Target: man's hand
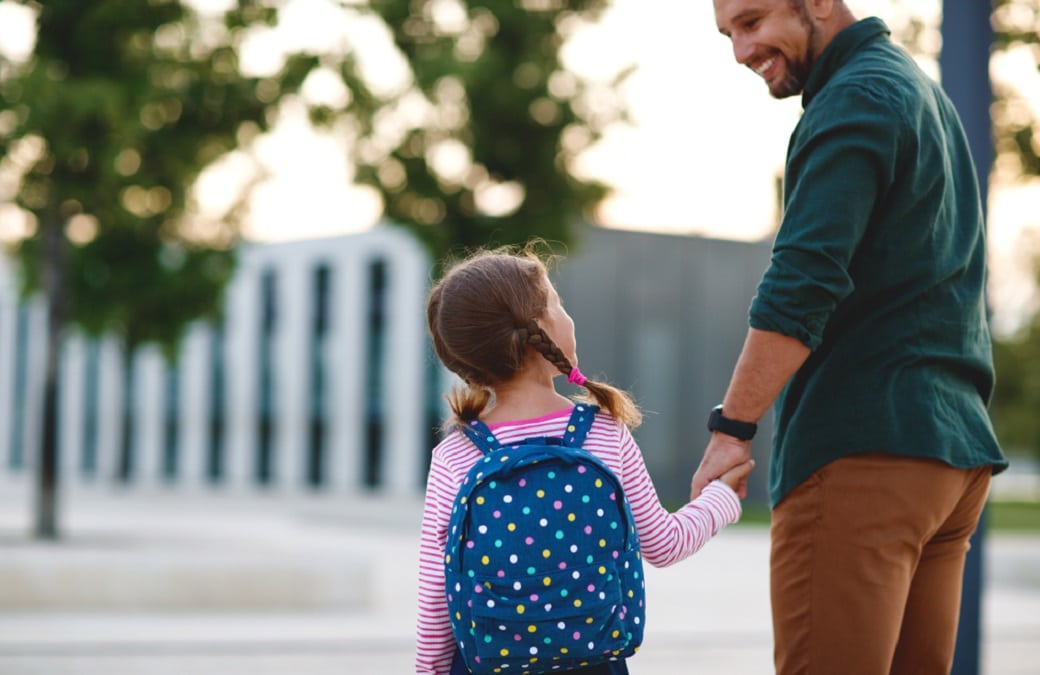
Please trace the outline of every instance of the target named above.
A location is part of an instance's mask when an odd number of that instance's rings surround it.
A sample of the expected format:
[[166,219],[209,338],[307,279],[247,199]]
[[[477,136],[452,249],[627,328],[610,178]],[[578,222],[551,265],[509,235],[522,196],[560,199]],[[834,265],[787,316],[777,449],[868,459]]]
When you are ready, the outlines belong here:
[[[691,481],[690,501],[698,497],[707,484],[729,470],[751,460],[750,442],[741,440],[723,433],[715,432],[712,436],[706,448],[701,462]],[[745,479],[737,493],[741,499],[746,498],[747,488]]]

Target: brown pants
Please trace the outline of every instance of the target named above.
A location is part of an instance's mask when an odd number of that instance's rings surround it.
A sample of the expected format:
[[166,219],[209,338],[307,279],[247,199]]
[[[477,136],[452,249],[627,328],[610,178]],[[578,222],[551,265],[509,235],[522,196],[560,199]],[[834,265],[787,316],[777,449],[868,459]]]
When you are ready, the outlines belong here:
[[784,498],[772,512],[771,586],[776,672],[780,675],[925,675],[949,673],[953,657],[966,552],[988,494],[991,468],[957,469],[937,461],[874,453],[843,458],[824,467]]

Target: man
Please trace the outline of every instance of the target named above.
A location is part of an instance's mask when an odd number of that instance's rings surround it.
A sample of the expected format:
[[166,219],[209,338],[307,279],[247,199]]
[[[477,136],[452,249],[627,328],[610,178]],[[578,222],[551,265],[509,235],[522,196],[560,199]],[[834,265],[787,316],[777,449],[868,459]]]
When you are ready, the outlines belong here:
[[771,591],[777,672],[818,674],[947,673],[952,665],[965,555],[987,495],[991,475],[1008,466],[992,433],[986,407],[994,383],[985,296],[985,232],[976,176],[963,129],[951,103],[904,51],[891,44],[885,24],[874,17],[859,22],[839,0],[714,0],[719,32],[731,39],[736,60],[761,75],[775,98],[801,94],[804,113],[790,139],[785,170],[785,211],[771,259],[750,310],[748,335],[722,404],[709,418],[713,433],[690,489],[695,494],[724,470],[748,458],[756,421],[774,404],[776,422],[770,476],[772,516]]

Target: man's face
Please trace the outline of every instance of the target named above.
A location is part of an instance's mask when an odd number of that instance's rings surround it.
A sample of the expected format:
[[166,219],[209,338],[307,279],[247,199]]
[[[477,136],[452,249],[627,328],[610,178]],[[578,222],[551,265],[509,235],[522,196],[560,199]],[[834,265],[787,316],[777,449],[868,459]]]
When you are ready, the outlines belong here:
[[765,80],[771,95],[776,98],[784,98],[801,93],[818,53],[817,32],[803,0],[714,0],[716,23],[720,32],[731,40],[736,61],[749,67]]

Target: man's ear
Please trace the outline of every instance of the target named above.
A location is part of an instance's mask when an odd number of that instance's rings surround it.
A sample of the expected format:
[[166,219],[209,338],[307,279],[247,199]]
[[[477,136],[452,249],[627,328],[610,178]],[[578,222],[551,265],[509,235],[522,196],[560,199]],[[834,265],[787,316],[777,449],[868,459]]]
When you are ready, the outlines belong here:
[[810,16],[819,21],[824,21],[830,18],[834,12],[835,0],[805,0],[805,7]]

